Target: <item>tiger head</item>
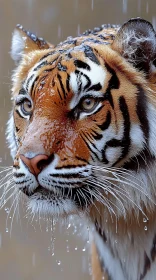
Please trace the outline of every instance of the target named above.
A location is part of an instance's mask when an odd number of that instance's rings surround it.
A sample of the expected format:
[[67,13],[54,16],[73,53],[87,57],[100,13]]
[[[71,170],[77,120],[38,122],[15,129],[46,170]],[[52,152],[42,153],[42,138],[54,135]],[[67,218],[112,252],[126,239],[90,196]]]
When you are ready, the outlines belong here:
[[[156,43],[155,32],[151,24],[141,19],[132,19],[120,27],[113,27],[102,30],[100,34],[94,33],[85,35],[75,38],[69,38],[55,47],[41,38],[37,38],[33,33],[28,32],[18,25],[13,34],[11,54],[17,65],[13,75],[13,85],[12,90],[13,110],[8,125],[8,138],[14,163],[13,168],[15,188],[28,195],[28,207],[34,212],[48,213],[54,215],[59,214],[63,215],[81,212],[85,210],[89,211],[97,202],[107,208],[111,207],[115,211],[123,204],[125,209],[129,207],[135,208],[134,197],[141,204],[145,197],[139,190],[139,184],[135,182],[138,172],[146,172],[147,165],[152,164],[155,158],[156,148],[153,141],[155,134],[154,130],[156,115],[153,92],[155,88],[155,73]],[[128,190],[130,199],[120,196]],[[132,189],[129,185],[131,181],[138,186]]]

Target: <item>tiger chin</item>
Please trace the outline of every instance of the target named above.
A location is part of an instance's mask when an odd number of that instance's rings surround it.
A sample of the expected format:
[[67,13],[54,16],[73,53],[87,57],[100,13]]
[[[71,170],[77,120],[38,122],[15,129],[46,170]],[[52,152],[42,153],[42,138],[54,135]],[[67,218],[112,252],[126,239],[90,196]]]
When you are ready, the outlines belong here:
[[17,66],[13,74],[13,81],[12,94],[13,108],[8,125],[7,137],[13,159],[13,169],[15,188],[26,195],[29,209],[34,213],[45,214],[53,216],[66,216],[72,214],[83,214],[90,225],[92,242],[92,274],[94,280],[108,279],[115,280],[155,280],[156,270],[156,224],[155,220],[156,208],[156,104],[156,34],[151,24],[145,20],[137,18],[130,20],[121,26],[107,24],[74,38],[70,37],[56,46],[49,43],[18,25],[13,34],[11,55]]

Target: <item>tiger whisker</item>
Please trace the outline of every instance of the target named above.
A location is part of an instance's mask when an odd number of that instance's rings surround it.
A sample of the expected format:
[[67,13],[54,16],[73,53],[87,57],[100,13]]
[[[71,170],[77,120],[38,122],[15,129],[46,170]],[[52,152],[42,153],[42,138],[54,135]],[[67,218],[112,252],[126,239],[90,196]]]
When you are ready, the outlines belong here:
[[5,205],[5,204],[11,199],[12,195],[13,197],[16,191],[15,189],[14,193],[13,191],[9,197],[7,197],[7,200],[6,198],[2,204],[0,204],[0,209],[2,209]]
[[[8,192],[14,188],[14,184],[12,187],[11,184],[10,184],[7,186],[6,187],[4,190],[2,195],[0,199],[1,199],[0,207],[1,207],[1,203],[4,201],[6,196]],[[12,183],[13,183],[13,182],[12,181]]]
[[[134,183],[134,185],[130,184],[130,183],[129,179],[127,183],[126,180],[128,178],[123,178],[125,179],[124,181],[120,179],[112,178],[107,176],[103,176],[103,175],[101,176],[105,179],[104,180],[109,180],[109,182],[114,183],[111,181],[115,181],[119,183],[119,182],[129,186],[129,187],[133,187],[132,188],[137,190],[144,195],[151,201],[155,204],[149,196],[143,189],[140,185]],[[106,181],[102,182],[104,183]]]

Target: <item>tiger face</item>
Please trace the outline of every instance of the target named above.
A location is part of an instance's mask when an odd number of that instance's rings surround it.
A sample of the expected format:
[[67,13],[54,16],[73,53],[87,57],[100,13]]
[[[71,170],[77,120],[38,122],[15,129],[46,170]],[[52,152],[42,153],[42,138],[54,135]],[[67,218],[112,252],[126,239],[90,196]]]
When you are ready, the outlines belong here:
[[[106,27],[97,32],[70,39],[54,47],[40,38],[18,26],[13,34],[12,49],[12,56],[18,65],[14,73],[12,94],[13,100],[13,110],[8,127],[8,138],[14,163],[13,167],[15,187],[28,196],[28,207],[35,213],[48,213],[54,215],[63,215],[81,212],[92,207],[96,201],[110,202],[117,207],[118,201],[108,183],[114,188],[119,182],[109,180],[116,177],[111,171],[125,170],[137,172],[138,168],[138,160],[143,169],[147,166],[142,158],[142,154],[152,163],[154,150],[149,138],[152,132],[148,118],[148,106],[153,106],[149,92],[149,80],[154,76],[155,34],[152,26],[144,20],[136,19],[128,22],[121,27]],[[127,184],[120,187],[127,188]],[[137,190],[133,190],[135,196]]]

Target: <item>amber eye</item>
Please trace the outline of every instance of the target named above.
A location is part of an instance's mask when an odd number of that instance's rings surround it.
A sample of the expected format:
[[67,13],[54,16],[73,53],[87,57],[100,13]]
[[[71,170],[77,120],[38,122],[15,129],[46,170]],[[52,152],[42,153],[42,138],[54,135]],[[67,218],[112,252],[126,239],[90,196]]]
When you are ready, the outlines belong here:
[[22,102],[21,107],[21,111],[24,113],[22,114],[29,115],[32,113],[32,104],[30,100],[26,99]]
[[82,110],[87,111],[87,112],[93,110],[95,106],[97,103],[97,102],[94,98],[90,97],[87,97],[89,98],[85,98],[81,103],[81,106]]

